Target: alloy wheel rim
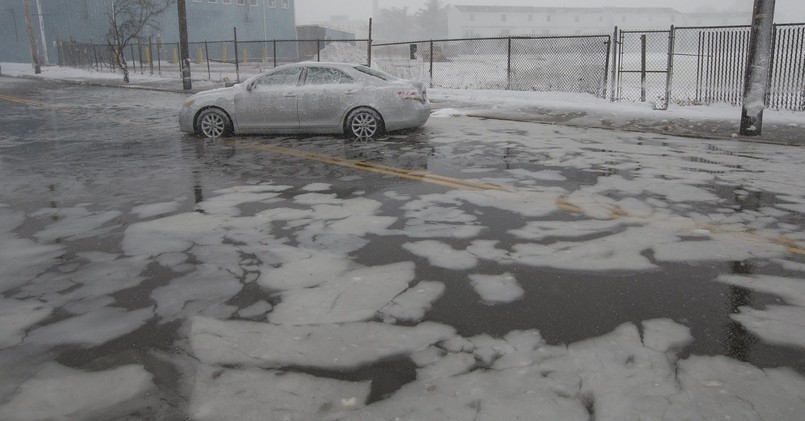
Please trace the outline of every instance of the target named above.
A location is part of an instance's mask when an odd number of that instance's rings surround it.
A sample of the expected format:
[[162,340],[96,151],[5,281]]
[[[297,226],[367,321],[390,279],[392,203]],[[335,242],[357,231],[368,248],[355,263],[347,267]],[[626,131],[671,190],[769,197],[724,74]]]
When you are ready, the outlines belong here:
[[352,130],[353,134],[360,139],[367,139],[372,137],[377,132],[377,121],[370,113],[359,113],[354,118],[352,122]]
[[215,114],[210,114],[203,117],[201,126],[202,131],[206,136],[211,137],[220,137],[223,133],[225,128],[225,124],[223,118]]

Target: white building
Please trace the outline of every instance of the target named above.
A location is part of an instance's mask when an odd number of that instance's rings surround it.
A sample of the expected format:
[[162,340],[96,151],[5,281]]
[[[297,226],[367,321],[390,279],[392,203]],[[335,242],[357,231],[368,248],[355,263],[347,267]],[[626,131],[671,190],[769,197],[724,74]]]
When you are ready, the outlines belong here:
[[688,14],[679,12],[671,8],[586,8],[507,6],[459,6],[451,6],[448,12],[448,28],[449,38],[490,37],[503,37],[511,35],[564,35],[611,34],[615,27],[631,29],[668,29],[671,25],[680,26],[703,26],[742,25],[749,24],[751,16],[745,13],[709,13]]

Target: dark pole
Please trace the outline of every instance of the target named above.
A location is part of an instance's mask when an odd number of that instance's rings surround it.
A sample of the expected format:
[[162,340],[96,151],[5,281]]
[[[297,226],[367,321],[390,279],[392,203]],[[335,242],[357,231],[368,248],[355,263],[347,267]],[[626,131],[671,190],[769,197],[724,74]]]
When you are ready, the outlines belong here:
[[235,57],[234,61],[236,69],[236,77],[237,83],[240,83],[239,74],[238,48],[238,44],[237,31],[236,27],[233,27],[234,37],[234,53]]
[[647,75],[646,70],[647,53],[646,49],[647,45],[647,37],[645,34],[641,36],[641,68],[640,72],[641,76],[641,102],[646,102],[646,79]]
[[180,42],[180,49],[182,72],[183,90],[192,90],[191,72],[190,67],[189,50],[186,7],[185,0],[177,0],[179,30]]
[[372,40],[373,20],[370,16],[369,21],[368,35],[367,58],[367,66],[371,68],[372,58]]
[[763,112],[769,85],[768,83],[771,54],[775,0],[755,0],[754,4],[748,58],[744,83],[744,95],[740,128],[740,134],[744,136],[761,136]]

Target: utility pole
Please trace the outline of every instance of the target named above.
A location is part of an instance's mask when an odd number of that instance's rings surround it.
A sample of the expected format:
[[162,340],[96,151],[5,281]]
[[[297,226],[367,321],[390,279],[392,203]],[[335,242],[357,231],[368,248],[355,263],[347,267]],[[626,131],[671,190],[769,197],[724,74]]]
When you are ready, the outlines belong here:
[[181,66],[183,85],[183,90],[191,90],[192,86],[189,53],[189,48],[187,27],[186,4],[185,0],[177,0],[178,15],[180,46]]
[[38,13],[38,18],[39,22],[43,53],[43,61],[44,65],[48,65],[49,63],[47,44],[44,23],[43,12],[41,4],[41,0],[36,0],[36,4]]
[[748,56],[744,85],[744,96],[740,126],[740,134],[744,136],[761,136],[763,113],[769,85],[769,75],[771,59],[774,28],[774,18],[775,0],[754,0],[752,23]]
[[37,42],[35,37],[33,28],[32,17],[29,0],[23,0],[24,11],[25,15],[26,22],[26,26],[29,37],[31,53],[32,57],[32,63],[36,74],[41,74],[41,69],[39,59],[39,55],[37,46]]

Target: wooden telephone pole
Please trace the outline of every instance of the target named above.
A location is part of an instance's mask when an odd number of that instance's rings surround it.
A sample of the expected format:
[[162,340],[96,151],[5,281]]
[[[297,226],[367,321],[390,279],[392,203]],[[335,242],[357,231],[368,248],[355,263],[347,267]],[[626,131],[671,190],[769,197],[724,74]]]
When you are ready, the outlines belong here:
[[191,90],[192,88],[191,71],[190,69],[189,48],[187,26],[187,17],[185,0],[177,0],[180,46],[181,70],[184,90]]
[[29,36],[30,46],[32,58],[32,63],[34,67],[35,74],[41,74],[41,69],[38,50],[37,43],[34,33],[33,26],[31,10],[29,0],[23,0],[24,11],[27,31]]

